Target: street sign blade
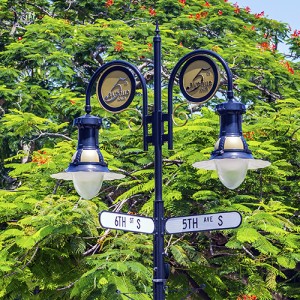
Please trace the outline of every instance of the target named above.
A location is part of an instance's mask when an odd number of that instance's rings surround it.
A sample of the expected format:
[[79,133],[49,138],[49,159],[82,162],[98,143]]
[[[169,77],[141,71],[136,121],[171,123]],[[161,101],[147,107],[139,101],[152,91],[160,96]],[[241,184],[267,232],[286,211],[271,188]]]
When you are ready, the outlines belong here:
[[107,228],[133,232],[144,233],[152,234],[154,231],[154,222],[152,218],[145,217],[134,215],[122,213],[118,213],[103,211],[99,215],[99,220],[100,224],[103,228]]
[[235,212],[225,212],[209,214],[197,215],[192,216],[176,217],[167,219],[165,226],[165,231],[169,234],[205,231],[212,230],[221,230],[226,229],[235,228],[239,227],[242,221],[241,213],[233,211]]

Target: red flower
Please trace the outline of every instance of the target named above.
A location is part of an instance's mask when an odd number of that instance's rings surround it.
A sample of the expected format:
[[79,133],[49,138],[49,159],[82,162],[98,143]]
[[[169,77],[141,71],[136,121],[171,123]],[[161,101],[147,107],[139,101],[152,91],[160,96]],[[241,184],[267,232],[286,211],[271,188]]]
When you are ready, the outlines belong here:
[[148,43],[148,51],[152,51],[153,47],[152,43]]
[[207,0],[204,5],[206,7],[210,7],[210,5]]
[[269,44],[267,42],[263,42],[259,44],[260,45],[258,46],[264,50],[266,50],[270,49]]
[[50,160],[50,156],[41,156],[43,155],[41,154],[46,154],[46,152],[42,152],[42,151],[40,152],[38,151],[41,155],[35,156],[32,158],[32,162],[35,163],[37,163],[38,166],[48,163]]
[[246,8],[245,6],[245,11],[248,13],[252,12],[251,11],[250,7],[248,5]]
[[257,300],[257,297],[254,295],[243,295],[241,296],[240,296],[236,299],[239,300]]
[[254,131],[251,131],[243,133],[244,138],[248,140],[254,140]]
[[117,41],[114,48],[115,51],[120,52],[124,50],[123,43],[122,41]]
[[185,6],[186,2],[186,0],[179,0],[179,3],[183,6]]
[[198,21],[199,20],[201,19],[201,14],[199,13],[197,13],[195,17]]
[[234,10],[235,13],[238,14],[240,13],[240,9],[237,5]]
[[156,11],[152,8],[149,8],[149,12],[151,16],[155,16],[156,15]]
[[256,16],[254,17],[258,19],[263,17],[264,15],[264,11],[260,12],[262,13],[257,13],[253,16]]
[[193,18],[193,14],[190,14],[189,17],[191,20]]
[[265,51],[265,50],[269,50],[273,51],[276,50],[276,45],[274,44],[270,44],[267,42],[263,42],[259,44],[258,47],[259,48],[260,48]]
[[201,12],[201,17],[203,18],[207,17],[208,13],[209,12],[203,11],[205,12]]
[[108,8],[114,4],[114,0],[107,0],[105,4],[106,7]]
[[289,62],[285,62],[283,61],[282,63],[286,69],[287,69],[289,73],[294,74],[294,69],[290,66]]
[[47,152],[42,150],[41,150],[36,151],[40,154],[47,154]]
[[229,1],[228,0],[224,0],[225,3]]
[[293,34],[291,36],[292,38],[296,38],[300,36],[300,30],[294,30]]
[[219,10],[218,13],[220,16],[223,14],[222,10]]
[[69,100],[72,105],[73,105],[77,102],[76,101],[71,99]]

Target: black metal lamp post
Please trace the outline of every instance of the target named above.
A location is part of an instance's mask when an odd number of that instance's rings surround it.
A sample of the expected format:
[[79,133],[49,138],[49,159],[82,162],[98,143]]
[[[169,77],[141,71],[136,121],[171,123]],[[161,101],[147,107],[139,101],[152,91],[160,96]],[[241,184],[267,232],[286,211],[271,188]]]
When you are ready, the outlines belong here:
[[[88,85],[86,96],[85,116],[75,119],[74,124],[79,127],[78,147],[71,163],[65,171],[51,176],[57,179],[73,180],[77,192],[85,199],[90,199],[98,194],[103,180],[121,179],[123,175],[109,171],[100,152],[98,142],[98,131],[101,125],[101,118],[90,115],[91,111],[90,98],[93,85],[98,82],[97,90],[100,103],[106,109],[112,112],[118,112],[127,108],[133,99],[135,91],[135,79],[133,73],[141,83],[143,95],[143,120],[144,150],[148,150],[148,144],[152,144],[155,150],[154,161],[155,183],[155,195],[153,220],[154,224],[153,255],[153,291],[155,300],[165,300],[166,281],[168,276],[168,267],[165,262],[164,243],[165,228],[164,205],[162,194],[162,146],[164,142],[168,142],[168,148],[173,149],[173,136],[172,132],[173,124],[172,116],[173,110],[172,101],[173,87],[177,73],[181,69],[179,80],[182,93],[188,101],[198,103],[204,102],[211,98],[217,90],[219,80],[217,67],[209,57],[212,57],[219,61],[226,71],[228,84],[227,95],[227,102],[218,105],[216,110],[220,117],[220,136],[209,161],[195,163],[194,167],[217,171],[220,179],[225,186],[232,189],[240,185],[246,176],[247,169],[256,169],[268,166],[270,162],[254,159],[242,134],[241,116],[245,111],[245,105],[233,100],[233,88],[231,71],[224,60],[217,54],[208,50],[197,50],[183,57],[176,65],[171,74],[168,86],[168,113],[162,113],[161,90],[161,39],[157,25],[155,36],[153,40],[154,48],[154,110],[152,114],[148,115],[147,89],[145,80],[136,67],[125,61],[115,61],[105,64],[96,71]],[[152,134],[148,134],[148,124],[152,124]],[[168,132],[164,133],[164,122],[168,124]]]

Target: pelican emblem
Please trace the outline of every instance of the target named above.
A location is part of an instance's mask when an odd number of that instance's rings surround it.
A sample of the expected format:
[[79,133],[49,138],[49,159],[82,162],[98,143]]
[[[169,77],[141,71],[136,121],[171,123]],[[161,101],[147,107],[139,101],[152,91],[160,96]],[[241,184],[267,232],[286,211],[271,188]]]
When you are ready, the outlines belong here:
[[202,89],[212,85],[212,83],[211,81],[207,82],[204,81],[204,77],[202,74],[206,72],[206,76],[209,76],[210,74],[209,70],[212,68],[210,67],[206,68],[201,68],[200,70],[193,79],[189,86],[186,87],[186,91],[189,93],[194,91],[198,89],[200,89],[199,91],[200,93]]
[[106,103],[111,103],[117,100],[119,101],[123,101],[126,100],[126,96],[128,96],[130,92],[129,91],[124,89],[128,84],[128,82],[126,78],[123,78],[121,76],[113,86],[108,94],[104,99]]

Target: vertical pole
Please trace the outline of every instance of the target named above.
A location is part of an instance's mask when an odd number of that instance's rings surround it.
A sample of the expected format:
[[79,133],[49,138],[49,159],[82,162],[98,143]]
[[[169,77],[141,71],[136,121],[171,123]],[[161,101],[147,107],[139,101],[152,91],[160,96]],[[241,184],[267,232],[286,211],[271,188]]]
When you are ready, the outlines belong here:
[[159,34],[158,22],[156,25],[156,34],[153,39],[154,51],[154,105],[152,129],[153,131],[153,142],[155,151],[154,164],[155,186],[154,214],[155,230],[153,244],[153,265],[154,269],[153,280],[153,286],[154,300],[165,300],[165,285],[164,254],[164,204],[162,198],[162,137],[163,131],[161,93],[161,38]]

